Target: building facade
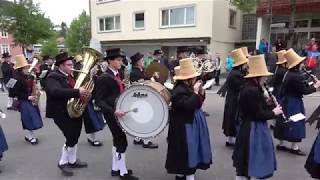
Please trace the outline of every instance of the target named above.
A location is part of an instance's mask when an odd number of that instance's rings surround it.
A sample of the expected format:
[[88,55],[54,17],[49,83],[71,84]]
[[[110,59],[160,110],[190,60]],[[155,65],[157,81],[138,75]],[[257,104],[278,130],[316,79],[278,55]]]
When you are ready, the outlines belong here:
[[[145,55],[149,55],[156,49],[162,49],[167,57],[176,57],[176,48],[179,46],[188,46],[192,49],[201,46],[206,48],[212,54],[219,53],[224,59],[231,50],[235,47],[235,42],[242,42],[242,13],[232,6],[228,1],[220,0],[176,0],[174,1],[160,0],[140,1],[128,0],[90,0],[91,30],[92,28],[92,41],[96,45],[101,46],[102,51],[110,47],[119,47],[124,49],[129,56],[139,51]],[[256,34],[254,31],[253,35],[254,39]]]
[[14,43],[14,39],[12,35],[4,31],[0,31],[0,53],[2,54],[6,52],[7,52],[13,56],[17,55],[22,54],[23,51],[21,47],[19,46],[15,46]]
[[[260,39],[264,38],[268,40],[273,43],[279,38],[284,42],[288,41],[289,35],[289,25],[292,9],[291,0],[262,0],[261,4],[258,7],[256,12],[257,16],[257,31],[256,44],[258,47]],[[320,41],[320,0],[296,0],[296,10],[294,18],[294,33],[296,37],[295,41],[293,44],[294,48],[298,49],[303,49],[305,44],[307,43],[310,38],[315,38]]]

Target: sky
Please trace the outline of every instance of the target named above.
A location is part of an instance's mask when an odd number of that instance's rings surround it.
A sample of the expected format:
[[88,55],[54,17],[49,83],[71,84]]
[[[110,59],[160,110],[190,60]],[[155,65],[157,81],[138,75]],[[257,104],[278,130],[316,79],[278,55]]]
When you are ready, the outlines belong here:
[[68,26],[70,25],[71,21],[75,18],[84,10],[89,14],[89,0],[33,0],[34,3],[40,3],[40,7],[47,17],[49,17],[54,24],[55,25],[60,25],[62,21],[66,22]]

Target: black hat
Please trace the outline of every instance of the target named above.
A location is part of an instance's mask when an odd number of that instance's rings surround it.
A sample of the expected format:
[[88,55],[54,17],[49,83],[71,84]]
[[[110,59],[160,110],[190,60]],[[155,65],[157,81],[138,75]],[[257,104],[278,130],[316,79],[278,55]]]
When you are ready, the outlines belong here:
[[126,56],[126,55],[122,49],[118,48],[115,48],[111,49],[107,49],[106,52],[106,58],[105,56],[104,60],[112,60],[118,57],[122,57],[125,58]]
[[161,50],[154,50],[153,56],[154,55],[164,54],[163,53],[163,51]]
[[7,52],[6,52],[2,54],[2,58],[8,58],[12,56]]
[[61,53],[55,56],[55,61],[56,59],[55,65],[58,66],[68,60],[72,60],[74,58],[70,57],[69,57],[67,52],[62,52],[64,53]]
[[48,55],[44,55],[42,60],[45,61],[51,59],[53,59]]
[[180,46],[178,47],[177,48],[177,53],[186,52],[190,51],[189,50],[187,46]]
[[130,57],[131,61],[131,65],[132,63],[133,65],[142,58],[145,56],[139,52],[137,52],[137,53]]

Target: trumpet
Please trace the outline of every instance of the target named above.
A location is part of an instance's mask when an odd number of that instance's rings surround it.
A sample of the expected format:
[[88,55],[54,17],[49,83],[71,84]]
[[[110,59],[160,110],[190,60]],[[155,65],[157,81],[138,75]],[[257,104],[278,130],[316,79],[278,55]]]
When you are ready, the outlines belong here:
[[309,76],[307,77],[310,77],[314,83],[318,82],[319,81],[317,77],[308,71],[306,70],[308,69],[304,68],[302,69],[305,74]]

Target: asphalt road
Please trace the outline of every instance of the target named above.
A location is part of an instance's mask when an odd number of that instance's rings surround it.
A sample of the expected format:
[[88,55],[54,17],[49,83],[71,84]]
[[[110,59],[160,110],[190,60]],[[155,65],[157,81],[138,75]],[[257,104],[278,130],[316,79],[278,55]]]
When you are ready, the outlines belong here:
[[[44,127],[36,132],[41,142],[35,146],[30,145],[24,141],[24,134],[21,127],[20,116],[19,112],[7,111],[7,119],[0,119],[0,123],[6,135],[9,146],[9,150],[4,155],[4,159],[0,163],[0,168],[3,172],[0,175],[0,180],[46,180],[63,179],[82,180],[86,179],[95,180],[109,180],[118,179],[110,176],[111,162],[111,152],[112,144],[111,135],[108,128],[99,133],[99,138],[105,145],[101,147],[92,147],[87,143],[85,131],[82,134],[78,146],[78,157],[89,164],[88,168],[75,171],[75,176],[68,178],[63,177],[57,167],[57,163],[60,155],[60,151],[64,141],[63,136],[51,119],[43,119],[44,123]],[[224,105],[224,99],[219,97],[212,92],[218,88],[214,86],[213,91],[209,92],[203,109],[211,114],[207,119],[214,153],[214,162],[210,169],[205,171],[198,171],[196,175],[196,179],[201,180],[235,180],[235,169],[233,168],[231,159],[232,149],[224,147],[225,139],[221,130]],[[159,144],[159,148],[154,150],[146,149],[132,144],[132,138],[128,138],[130,143],[127,153],[127,163],[129,168],[134,170],[134,174],[142,180],[167,180],[174,179],[174,175],[167,174],[164,165],[166,157],[167,144],[165,140],[167,131],[165,131],[153,141]],[[300,157],[285,153],[277,152],[278,169],[272,179],[277,180],[309,180],[308,175],[303,167],[307,157]],[[314,127],[307,127],[307,138],[301,145],[302,150],[309,153],[312,144],[316,135],[316,131]],[[305,103],[307,114],[311,113],[319,103],[320,97],[316,96],[305,97]],[[7,98],[7,94],[0,94],[0,107],[5,110]],[[44,118],[44,112],[45,107],[44,98],[41,99],[41,112]]]

